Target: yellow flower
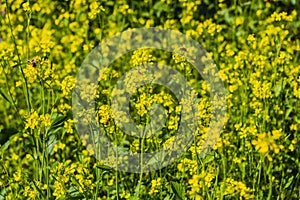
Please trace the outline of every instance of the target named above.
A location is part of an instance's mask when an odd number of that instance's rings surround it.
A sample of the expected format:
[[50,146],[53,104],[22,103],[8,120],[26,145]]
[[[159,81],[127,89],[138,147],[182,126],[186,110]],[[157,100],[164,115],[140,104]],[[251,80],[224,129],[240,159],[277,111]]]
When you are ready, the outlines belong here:
[[259,18],[263,12],[263,10],[260,10],[260,9],[256,11],[256,14]]
[[276,140],[280,139],[280,138],[282,135],[281,130],[273,130],[272,133],[262,133],[258,135],[257,140],[253,140],[252,143],[261,154],[266,154],[270,151],[272,151],[275,153],[279,153],[280,150],[284,149],[284,146],[282,145],[278,145],[276,142]]
[[256,37],[255,39],[254,34],[250,34],[247,39],[247,40],[251,42],[256,41]]
[[17,182],[21,181],[22,177],[21,176],[21,172],[19,169],[17,172],[13,174],[14,180]]
[[237,17],[235,21],[235,25],[238,26],[243,24],[245,19],[243,16],[238,16],[240,17]]
[[50,127],[51,123],[51,115],[49,114],[44,114],[46,115],[41,115],[40,117],[42,124],[46,127]]
[[160,191],[158,189],[161,185],[161,178],[160,177],[156,179],[151,181],[151,188],[149,192],[148,192],[150,195],[154,193],[158,193]]
[[259,134],[258,139],[253,141],[252,144],[256,146],[256,147],[259,151],[260,153],[265,154],[267,153],[269,149],[268,144],[267,140],[266,142],[266,137],[267,137],[266,133],[261,133],[263,134]]
[[38,192],[35,188],[31,188],[33,189],[29,192],[29,198],[34,199],[36,199],[37,194],[38,196]]
[[273,130],[272,133],[274,139],[278,139],[283,135],[281,131],[282,130]]
[[22,6],[23,8],[23,9],[25,12],[30,11],[30,7],[29,2],[25,2],[25,4],[24,2]]
[[33,110],[32,110],[28,117],[26,118],[26,122],[25,129],[29,129],[27,128],[33,129],[38,125],[39,121],[39,116],[37,112]]
[[123,191],[120,195],[121,198],[129,199],[131,195],[129,192]]
[[60,181],[55,181],[54,184],[54,190],[53,195],[59,199],[60,198],[64,196],[67,192],[67,190],[63,184],[64,183],[58,182]]
[[35,80],[37,76],[36,77],[37,73],[37,68],[31,64],[29,64],[23,69],[25,70],[23,70],[26,77],[28,81],[28,83],[33,83]]
[[108,181],[108,185],[111,186],[114,184],[114,180],[112,179]]
[[19,159],[19,156],[17,154],[13,153],[12,156],[12,160],[16,160],[15,161]]
[[224,194],[226,195],[230,195],[237,192],[244,198],[242,199],[251,199],[255,196],[251,194],[252,192],[253,191],[249,188],[243,183],[235,180],[231,178],[227,178],[226,181],[226,188]]
[[131,61],[130,61],[133,66],[137,66],[147,63],[151,63],[153,60],[154,59],[151,53],[152,53],[152,51],[148,49],[140,49],[135,51],[134,51],[132,56]]
[[112,115],[111,109],[109,105],[101,105],[97,113],[100,119],[100,123],[105,124],[103,125],[108,126]]
[[270,98],[272,96],[271,91],[271,83],[269,82],[265,82],[267,81],[262,82],[257,80],[255,80],[251,83],[253,84],[253,94],[257,97],[261,99]]
[[66,131],[66,133],[73,133],[73,127],[72,127],[74,123],[74,120],[68,119],[68,120],[64,122],[64,127]]
[[64,96],[68,95],[72,90],[74,86],[75,80],[75,78],[71,76],[66,76],[68,77],[65,77],[61,84],[61,88]]
[[35,11],[39,12],[41,9],[41,7],[39,3],[35,3],[34,5],[33,3],[32,10]]
[[46,184],[44,184],[42,188],[43,190],[47,190],[48,189],[48,185]]
[[58,142],[58,143],[54,145],[53,150],[55,152],[57,152],[59,149],[64,150],[66,146],[64,143]]
[[22,81],[17,81],[16,83],[16,87],[18,87],[22,85]]
[[189,15],[184,17],[180,20],[183,25],[185,25],[189,23],[190,23],[190,22],[193,18],[194,17]]
[[87,149],[91,155],[94,155],[95,154],[94,149],[95,149],[92,144],[88,144],[87,147]]
[[102,11],[106,11],[105,10],[98,2],[95,1],[91,3],[90,6],[89,5],[91,11],[88,13],[89,18],[91,19],[95,19],[97,15],[98,14]]

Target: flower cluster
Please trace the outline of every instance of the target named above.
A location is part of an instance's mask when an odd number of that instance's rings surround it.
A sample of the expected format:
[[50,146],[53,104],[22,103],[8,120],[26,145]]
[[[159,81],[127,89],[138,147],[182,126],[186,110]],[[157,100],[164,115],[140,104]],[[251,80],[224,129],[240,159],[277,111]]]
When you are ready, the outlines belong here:
[[[300,104],[300,42],[299,5],[295,1],[275,1],[267,0],[249,1],[155,0],[136,1],[122,0],[75,0],[61,1],[39,0],[8,0],[0,3],[0,199],[214,199],[298,199],[300,192],[299,170],[300,138],[299,134]],[[172,52],[147,48],[138,49],[120,56],[107,66],[97,66],[100,60],[104,61],[117,53],[119,48],[129,49],[138,42],[147,40],[147,34],[134,41],[134,35],[122,39],[119,46],[107,45],[100,54],[94,54],[86,60],[88,53],[99,43],[122,31],[141,27],[151,27],[166,28],[179,31],[192,38],[207,50],[207,55],[194,55],[195,60],[199,61],[203,70],[199,73],[184,55],[191,50],[181,45]],[[109,168],[106,163],[118,165],[121,158],[114,156],[100,158],[107,152],[115,153],[121,151],[134,155],[154,152],[164,148],[163,160],[172,162],[163,169],[139,174],[131,174]],[[168,66],[182,75],[195,91],[187,94],[188,98],[179,99],[175,94],[182,94],[186,88],[170,77],[174,74],[161,72],[161,65]],[[213,84],[219,82],[225,86],[227,107],[220,106],[219,97],[214,97]],[[183,121],[198,123],[189,146],[184,145],[185,139],[178,131],[188,132],[188,125],[184,126]],[[118,124],[136,125],[137,130],[149,133],[146,138],[139,138],[135,132],[126,133]],[[219,125],[218,115],[226,109],[226,122],[220,134],[212,124]],[[114,148],[108,148],[100,142],[105,136],[114,144]],[[173,154],[183,149],[188,149],[177,160],[173,160]],[[167,81],[174,89],[152,82],[154,80]],[[77,73],[83,63],[92,66],[92,71],[84,70]],[[193,115],[193,106],[185,107],[191,100],[198,111],[197,116]],[[206,62],[212,58],[219,71],[212,69],[213,64]],[[208,74],[215,77],[210,83],[204,79]],[[72,115],[73,110],[77,111],[79,122]],[[83,134],[78,135],[76,130],[83,130]],[[75,95],[81,98],[74,103]],[[158,70],[151,74],[151,67]],[[123,109],[122,105],[128,105],[128,110]],[[155,156],[146,161],[154,162]],[[131,163],[129,156],[123,158]],[[142,155],[139,162],[145,161]],[[90,78],[98,80],[92,83]],[[79,82],[76,77],[83,77]],[[187,116],[181,114],[188,111]],[[215,78],[217,73],[221,78]]]

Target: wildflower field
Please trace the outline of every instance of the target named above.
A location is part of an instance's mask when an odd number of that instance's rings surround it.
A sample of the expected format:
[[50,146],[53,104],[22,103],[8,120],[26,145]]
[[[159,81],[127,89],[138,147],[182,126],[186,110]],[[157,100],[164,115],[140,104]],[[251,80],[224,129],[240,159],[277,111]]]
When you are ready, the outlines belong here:
[[[300,5],[297,0],[146,0],[64,0],[60,1],[40,0],[0,0],[0,199],[96,199],[161,199],[165,200],[178,199],[271,199],[296,200],[300,197]],[[95,47],[118,34],[135,29],[151,27],[161,30],[171,30],[184,35],[200,44],[215,65],[225,92],[226,106],[219,104],[220,110],[226,114],[223,121],[214,120],[222,125],[220,132],[210,125],[213,120],[215,99],[211,100],[212,88],[188,59],[182,55],[190,50],[184,46],[178,46],[179,53],[152,48],[141,48],[132,50],[118,57],[98,74],[96,85],[86,82],[76,86],[76,80],[80,77],[80,68]],[[169,152],[182,150],[181,154],[169,163],[155,170],[129,172],[118,167],[118,157],[98,158],[104,150],[91,142],[88,128],[93,129],[90,121],[92,117],[96,119],[102,132],[117,148],[107,151],[128,152],[132,155],[141,155],[164,148]],[[155,63],[168,66],[179,74],[193,90],[188,96],[196,99],[197,116],[185,109],[176,96],[182,90],[173,91],[163,85],[149,82],[135,88],[136,84],[146,76],[146,71]],[[136,135],[119,124],[127,121],[113,107],[115,101],[126,97],[111,98],[120,93],[122,86],[119,81],[123,79],[131,92],[127,105],[131,121],[139,131],[151,124],[159,127],[146,137]],[[175,138],[184,120],[197,122],[192,141],[185,150]],[[74,112],[76,108],[76,87],[80,92],[80,101],[93,106],[96,116],[89,110],[80,110],[75,114],[86,128],[80,126]],[[170,69],[167,74],[153,73],[168,84],[175,75]],[[105,52],[117,52],[119,47],[109,45]],[[159,105],[163,114],[153,113],[153,105]],[[209,136],[209,130],[215,130],[215,134]],[[83,129],[88,134],[79,134]],[[175,140],[177,145],[169,147]],[[183,111],[191,114],[182,116]],[[209,143],[208,137],[216,142]],[[103,60],[109,55],[102,54]],[[183,135],[189,129],[183,129]],[[208,150],[203,153],[203,146]],[[127,159],[127,164],[134,163]],[[106,163],[114,163],[114,167]]]

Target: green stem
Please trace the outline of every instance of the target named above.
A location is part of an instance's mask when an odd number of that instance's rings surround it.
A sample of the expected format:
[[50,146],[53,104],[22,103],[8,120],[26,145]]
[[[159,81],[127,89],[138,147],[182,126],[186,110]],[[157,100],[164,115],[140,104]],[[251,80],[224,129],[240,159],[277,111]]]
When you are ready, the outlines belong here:
[[[27,60],[28,60],[31,58],[29,57],[30,53],[29,41],[30,35],[30,24],[31,16],[31,12],[32,11],[28,12],[27,19],[27,33],[26,37],[27,47]],[[28,0],[27,2],[30,4],[30,1]]]
[[[5,77],[5,81],[8,92],[9,95],[11,99],[11,103],[12,103],[15,110],[17,114],[20,118],[23,122],[24,121],[18,111],[17,105],[16,104],[14,100],[8,84],[8,78],[3,65],[1,61],[1,66],[3,70],[3,73]],[[8,123],[7,124],[8,126]]]
[[116,163],[115,178],[116,179],[115,182],[116,189],[117,195],[116,193],[117,199],[118,200],[119,200],[119,193],[118,178],[118,148],[116,148],[116,155],[117,155],[116,159]]
[[15,37],[13,33],[12,25],[11,23],[9,11],[8,6],[8,2],[9,1],[5,0],[6,4],[6,11],[9,23],[10,30],[11,32],[11,36],[14,44],[14,48],[18,58],[19,70],[20,68],[21,73],[25,83],[25,86],[23,88],[26,98],[28,110],[29,114],[31,110],[30,97],[28,86],[27,80],[24,73],[23,69],[21,65],[22,62],[21,61],[20,55],[18,51]]

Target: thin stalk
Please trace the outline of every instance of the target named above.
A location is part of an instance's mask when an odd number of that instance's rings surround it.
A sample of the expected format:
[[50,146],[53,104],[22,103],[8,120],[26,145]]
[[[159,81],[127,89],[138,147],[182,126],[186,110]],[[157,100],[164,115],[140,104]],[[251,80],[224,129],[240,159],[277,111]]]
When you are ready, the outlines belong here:
[[139,190],[138,197],[139,197],[141,189],[141,187],[143,176],[143,156],[144,140],[144,136],[141,140],[140,138],[141,149],[140,164],[141,169],[139,170],[141,170],[140,173],[138,187],[138,192]]
[[115,178],[116,179],[115,183],[117,195],[117,200],[119,200],[119,193],[118,178],[118,148],[116,148],[116,155],[117,155],[116,159],[116,163]]
[[261,177],[262,167],[262,156],[260,156],[259,165],[259,171],[258,175],[257,184],[256,191],[259,191],[260,189],[260,184],[261,180],[260,182]]
[[[26,34],[27,49],[27,60],[29,60],[30,56],[29,57],[30,53],[29,41],[30,35],[30,24],[31,16],[31,12],[28,12],[27,19],[27,32],[26,30],[27,34],[26,32],[27,36]],[[30,1],[28,0],[27,2],[30,4]]]
[[269,171],[268,169],[269,173],[268,172],[269,176],[269,183],[270,181],[269,186],[268,199],[267,197],[268,200],[272,199],[272,189],[273,185],[272,174],[272,161],[269,166]]
[[[3,65],[1,61],[1,66],[2,68],[4,73],[3,73],[5,77],[5,81],[8,92],[11,99],[11,101],[15,110],[17,114],[20,118],[23,122],[24,121],[20,114],[19,114],[17,106],[14,100],[8,84],[8,79]],[[6,110],[5,111],[6,113]]]
[[15,37],[13,33],[12,25],[11,23],[9,11],[8,6],[8,2],[9,1],[5,0],[6,4],[6,11],[9,23],[10,30],[11,32],[11,36],[14,44],[14,48],[18,58],[19,66],[20,72],[21,70],[22,78],[24,79],[25,85],[23,88],[26,98],[28,110],[29,114],[31,110],[30,97],[28,86],[28,83],[23,70],[22,66],[20,65],[21,61],[20,55],[17,48],[17,45]]

